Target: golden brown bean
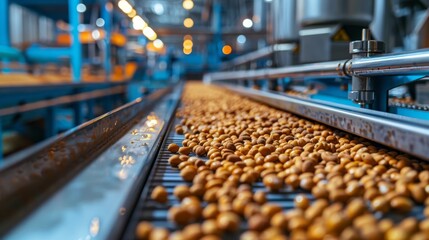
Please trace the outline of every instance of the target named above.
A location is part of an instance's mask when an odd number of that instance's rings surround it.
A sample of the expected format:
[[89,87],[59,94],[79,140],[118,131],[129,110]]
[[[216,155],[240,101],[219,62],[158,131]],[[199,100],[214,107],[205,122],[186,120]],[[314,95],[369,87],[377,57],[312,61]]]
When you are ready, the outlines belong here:
[[266,187],[271,191],[277,191],[282,188],[283,184],[282,180],[276,175],[274,174],[269,174],[263,178],[263,182]]
[[248,219],[248,226],[250,230],[255,231],[261,232],[269,226],[269,221],[267,217],[263,215],[259,214],[255,214],[257,215],[254,215]]
[[177,199],[181,200],[186,197],[191,195],[191,193],[189,187],[186,185],[177,185],[174,189],[173,194],[175,195]]
[[400,212],[405,213],[409,212],[413,207],[413,203],[412,202],[409,198],[403,197],[398,196],[393,198],[390,203],[391,208],[395,210]]
[[310,202],[308,198],[304,195],[300,194],[301,195],[297,195],[294,200],[295,206],[296,207],[304,210],[308,208],[310,204]]
[[176,224],[181,225],[185,225],[190,223],[193,217],[191,212],[187,209],[183,207],[179,206],[174,206],[169,209],[168,216],[169,219]]
[[192,149],[189,147],[180,147],[178,151],[178,153],[182,154],[183,155],[189,155],[191,153]]
[[186,181],[191,182],[197,173],[197,169],[193,166],[187,166],[181,170],[180,173],[181,177]]
[[176,144],[174,143],[172,143],[168,145],[167,150],[171,152],[172,153],[177,153],[180,147]]
[[167,240],[169,236],[169,233],[167,229],[163,228],[154,228],[151,232],[149,236],[149,240]]
[[163,186],[157,186],[152,190],[151,197],[154,201],[156,201],[160,203],[166,203],[168,200],[168,194],[166,190]]
[[229,212],[222,212],[217,216],[216,220],[218,228],[225,231],[230,231],[230,232],[238,230],[239,225],[240,223],[240,219],[235,213]]
[[136,228],[136,231],[135,235],[137,239],[142,240],[146,240],[148,239],[151,232],[153,228],[152,224],[148,222],[139,222]]
[[222,234],[222,232],[218,227],[215,219],[210,219],[205,221],[204,221],[202,225],[202,230],[205,235],[216,235],[218,236]]

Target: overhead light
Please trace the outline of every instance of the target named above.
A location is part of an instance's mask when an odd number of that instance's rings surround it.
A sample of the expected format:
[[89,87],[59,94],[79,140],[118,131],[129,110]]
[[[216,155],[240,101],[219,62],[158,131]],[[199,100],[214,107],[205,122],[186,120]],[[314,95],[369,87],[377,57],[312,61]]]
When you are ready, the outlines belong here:
[[153,12],[158,15],[162,15],[164,12],[164,8],[163,4],[162,4],[158,2],[156,3],[152,6],[152,8]]
[[99,30],[93,30],[91,34],[93,39],[96,40],[100,39],[100,37],[101,35]]
[[265,2],[272,2],[272,0],[265,0]]
[[76,10],[80,13],[82,13],[86,11],[86,5],[82,3],[79,3],[76,8]]
[[194,2],[191,0],[184,0],[182,3],[183,8],[187,10],[191,10],[194,6]]
[[164,44],[163,43],[160,39],[157,39],[153,41],[153,43],[154,47],[159,49],[162,48],[163,48]]
[[183,44],[183,48],[186,49],[192,49],[193,45],[193,44],[192,40],[186,39],[188,40],[184,40]]
[[189,49],[184,48],[183,51],[184,54],[188,55],[192,53],[192,49],[191,48]]
[[132,18],[136,16],[137,15],[136,10],[132,9],[130,13],[126,14],[128,15],[128,17]]
[[237,37],[236,41],[240,44],[244,44],[245,43],[247,39],[246,36],[242,35],[241,35],[237,36]]
[[99,27],[103,27],[105,24],[105,22],[103,18],[98,18],[96,21],[96,26]]
[[133,8],[126,0],[120,0],[118,3],[118,7],[126,14],[128,14],[132,12]]
[[253,25],[253,21],[251,19],[247,18],[245,19],[244,19],[242,23],[245,28],[251,28]]
[[143,18],[139,16],[135,16],[135,18],[134,16],[132,20],[133,26],[133,28],[137,30],[143,30],[147,25],[147,23],[142,19]]
[[194,24],[194,22],[191,18],[188,18],[184,19],[183,23],[186,28],[192,28]]
[[157,37],[157,35],[153,29],[148,26],[143,29],[143,33],[148,39],[152,41],[156,39]]
[[232,53],[232,47],[229,45],[224,45],[222,49],[222,53],[226,55],[228,55]]

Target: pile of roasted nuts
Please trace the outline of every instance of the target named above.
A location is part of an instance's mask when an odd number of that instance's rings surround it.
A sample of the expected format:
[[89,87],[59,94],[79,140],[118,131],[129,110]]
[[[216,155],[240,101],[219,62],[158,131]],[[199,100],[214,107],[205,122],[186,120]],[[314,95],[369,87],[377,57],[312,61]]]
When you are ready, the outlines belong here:
[[[183,179],[192,184],[176,186],[173,193],[181,203],[169,209],[169,220],[175,223],[182,230],[170,233],[165,229],[154,226],[147,222],[142,222],[137,226],[136,235],[138,239],[164,239],[185,240],[202,239],[207,240],[221,239],[225,233],[238,231],[245,227],[240,239],[280,240],[285,239],[385,239],[394,240],[409,239],[414,240],[429,239],[429,165],[404,154],[377,146],[366,140],[249,100],[216,87],[193,83],[186,86],[183,98],[183,106],[177,114],[182,120],[180,125],[176,126],[176,132],[185,136],[182,146],[170,144],[167,149],[173,154],[169,160],[171,166],[178,169]],[[286,212],[278,205],[268,202],[265,191],[252,191],[252,184],[262,181],[268,191],[273,192],[289,189],[301,189],[313,195],[316,200],[310,201],[304,194],[295,197],[295,208]],[[151,198],[161,203],[166,203],[167,193],[161,185],[153,190]],[[424,218],[418,219],[407,214],[417,205],[422,206]],[[403,216],[396,222],[386,215]]]

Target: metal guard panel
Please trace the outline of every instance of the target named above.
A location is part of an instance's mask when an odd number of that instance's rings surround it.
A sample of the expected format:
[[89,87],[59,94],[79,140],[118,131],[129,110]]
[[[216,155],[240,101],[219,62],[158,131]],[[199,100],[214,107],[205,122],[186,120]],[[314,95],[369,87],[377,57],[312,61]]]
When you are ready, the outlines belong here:
[[54,138],[45,141],[41,146],[34,148],[27,152],[5,160],[6,164],[0,170],[0,233],[4,233],[12,225],[45,199],[57,189],[77,173],[86,165],[92,161],[96,155],[100,154],[105,147],[123,135],[130,127],[138,122],[138,116],[148,109],[164,96],[173,90],[175,86],[159,90],[144,98],[140,98],[66,132]]

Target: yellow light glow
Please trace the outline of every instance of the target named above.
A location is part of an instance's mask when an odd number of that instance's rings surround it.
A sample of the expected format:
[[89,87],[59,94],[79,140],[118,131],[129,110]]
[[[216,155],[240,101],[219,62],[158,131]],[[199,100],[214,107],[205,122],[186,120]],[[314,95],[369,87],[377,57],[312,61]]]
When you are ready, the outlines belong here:
[[131,12],[127,14],[128,16],[128,17],[132,18],[136,16],[137,13],[136,12],[133,8]]
[[147,28],[146,26],[143,30],[143,33],[149,40],[154,41],[156,38],[157,40],[157,35],[153,29],[147,26]]
[[[157,39],[153,41],[154,47],[160,49],[161,47],[162,49],[164,45],[163,43],[160,39]],[[155,124],[152,126],[147,125],[150,127],[152,127],[157,124],[157,120],[155,119],[150,121]]]
[[191,10],[194,6],[194,4],[192,0],[184,0],[182,3],[183,8],[187,10]]
[[186,49],[192,49],[193,45],[193,44],[192,40],[186,39],[188,40],[184,40],[183,44],[183,48]]
[[131,13],[133,9],[131,5],[125,0],[122,0],[118,2],[118,7],[126,14],[127,14]]
[[183,39],[186,40],[193,40],[192,36],[190,35],[185,35]]
[[228,55],[232,53],[232,47],[230,45],[227,45],[223,46],[222,50],[223,54]]
[[194,22],[191,18],[188,18],[184,19],[183,23],[186,28],[192,28],[194,24]]
[[183,51],[184,54],[188,55],[192,53],[192,49],[188,49],[184,48]]
[[145,28],[147,25],[147,23],[142,19],[143,18],[139,16],[135,16],[135,18],[134,16],[132,20],[133,26],[133,28],[137,30],[141,30]]

